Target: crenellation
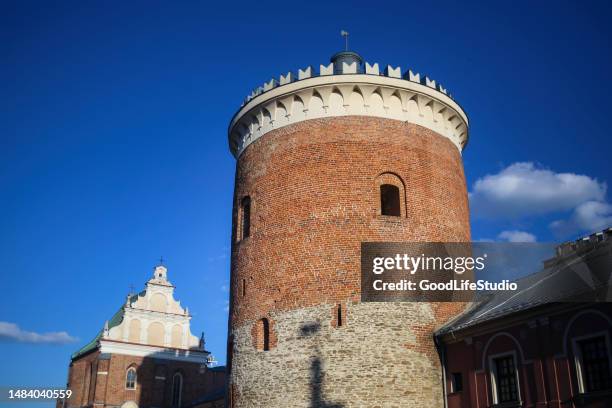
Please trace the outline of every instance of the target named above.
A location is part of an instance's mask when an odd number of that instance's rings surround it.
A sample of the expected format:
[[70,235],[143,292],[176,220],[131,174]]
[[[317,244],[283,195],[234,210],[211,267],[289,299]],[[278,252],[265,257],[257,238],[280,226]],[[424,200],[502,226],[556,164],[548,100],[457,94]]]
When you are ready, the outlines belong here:
[[294,82],[295,78],[295,75],[291,72],[289,72],[285,75],[280,74],[279,84],[280,86]]
[[331,63],[327,65],[320,65],[320,67],[319,72],[321,76],[329,75],[333,75],[334,73],[334,68],[332,63]]
[[413,82],[420,83],[421,83],[420,73],[415,73],[411,70],[408,70],[404,75],[404,79],[406,79]]
[[318,75],[311,65],[303,69],[298,69],[297,75],[292,72],[279,75],[279,80],[273,79],[254,89],[244,100],[241,106],[244,106],[258,96],[275,88],[310,78],[337,75],[355,75],[360,74],[382,76],[390,78],[400,79],[421,84],[435,90],[452,99],[452,95],[436,81],[426,76],[422,76],[409,69],[402,74],[401,67],[394,67],[388,64],[381,73],[378,63],[373,63],[365,62],[362,67],[355,62],[348,64],[343,61],[339,69],[335,68],[333,63],[325,65],[320,63]]
[[365,64],[365,72],[366,74],[375,75],[380,75],[379,68],[379,64],[377,63],[372,64],[374,65],[370,65],[367,61]]
[[305,70],[299,69],[298,72],[298,80],[302,80],[304,79],[311,78],[313,74],[313,70],[312,66],[309,66],[304,69]]
[[431,80],[428,76],[425,76],[424,81],[424,85],[425,85],[431,88],[436,89],[437,89],[436,85],[436,81],[435,80]]
[[337,53],[328,65],[320,64],[317,74],[311,65],[297,71],[297,77],[291,72],[269,81],[252,91],[232,120],[229,130],[230,144],[233,153],[237,156],[250,144],[271,130],[305,120],[329,117],[354,115],[371,116],[408,122],[423,126],[450,139],[461,152],[467,142],[469,125],[467,115],[442,85],[428,76],[419,74],[409,69],[403,73],[400,66],[387,65],[381,73],[378,63],[364,62],[355,52]]
[[276,79],[272,78],[267,82],[263,84],[263,92],[266,92],[278,86],[278,82]]
[[348,64],[345,62],[343,62],[342,65],[342,74],[357,74],[357,63],[355,62]]
[[397,66],[399,67],[394,68],[390,65],[387,65],[387,66],[384,71],[384,75],[391,78],[396,78],[401,79],[401,67]]

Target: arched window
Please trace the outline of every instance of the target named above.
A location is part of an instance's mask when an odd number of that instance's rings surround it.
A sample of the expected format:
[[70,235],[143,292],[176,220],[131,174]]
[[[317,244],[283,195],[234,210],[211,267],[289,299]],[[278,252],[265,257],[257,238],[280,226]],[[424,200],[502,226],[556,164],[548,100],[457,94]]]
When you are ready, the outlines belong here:
[[375,183],[375,192],[378,203],[377,214],[383,216],[406,217],[407,215],[406,194],[404,182],[400,176],[394,173],[388,172],[384,172],[377,176]]
[[394,216],[401,216],[400,201],[400,190],[397,186],[389,184],[382,184],[380,187],[381,213],[381,215]]
[[181,406],[182,388],[183,381],[183,377],[181,373],[178,372],[173,375],[172,390],[172,407],[177,408]]
[[126,386],[125,384],[126,389],[136,389],[136,385],[137,377],[136,369],[133,367],[131,367],[127,370],[126,375]]
[[251,200],[249,196],[245,196],[241,202],[241,234],[240,239],[244,239],[250,236],[250,226],[251,222],[250,218],[251,208]]

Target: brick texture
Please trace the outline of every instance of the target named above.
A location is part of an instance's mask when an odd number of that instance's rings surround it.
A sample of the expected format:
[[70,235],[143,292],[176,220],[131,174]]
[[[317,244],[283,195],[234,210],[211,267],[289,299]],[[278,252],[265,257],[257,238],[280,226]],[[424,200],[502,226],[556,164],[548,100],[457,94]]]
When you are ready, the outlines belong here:
[[[365,406],[441,406],[442,390],[439,364],[432,338],[432,330],[462,310],[463,304],[360,304],[360,242],[365,241],[470,241],[467,191],[460,152],[448,139],[420,126],[386,119],[350,116],[305,121],[270,132],[249,146],[237,161],[234,203],[230,315],[232,404],[236,407]],[[379,189],[381,183],[399,184],[403,187],[401,217],[380,216]],[[275,347],[266,352],[257,351],[254,326],[264,317],[273,322]],[[246,195],[251,198],[251,221],[249,237],[237,242],[236,230],[240,202]],[[345,305],[343,327],[337,327],[335,308],[339,304]]]
[[[216,371],[200,371],[200,364],[186,362],[156,359],[151,357],[141,357],[113,354],[109,358],[100,358],[100,353],[96,351],[82,357],[72,362],[69,369],[69,378],[68,387],[73,393],[66,406],[71,407],[95,406],[102,407],[120,406],[127,401],[135,401],[139,407],[171,407],[172,380],[175,373],[180,372],[183,377],[182,406],[188,405],[208,392],[222,388],[225,381],[225,373]],[[137,371],[137,384],[135,390],[126,389],[126,372],[128,368],[134,366]]]

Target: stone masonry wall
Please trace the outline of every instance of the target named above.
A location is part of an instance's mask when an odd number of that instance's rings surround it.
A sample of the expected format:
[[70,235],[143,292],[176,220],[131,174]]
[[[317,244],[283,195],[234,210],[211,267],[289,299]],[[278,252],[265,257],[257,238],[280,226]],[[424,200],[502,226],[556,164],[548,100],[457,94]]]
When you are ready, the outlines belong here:
[[275,321],[275,334],[279,340],[277,346],[268,351],[257,351],[250,341],[250,324],[233,330],[236,337],[232,376],[234,384],[234,407],[333,407],[338,408],[361,407],[443,407],[443,395],[440,363],[432,340],[426,347],[421,343],[420,326],[434,326],[436,317],[428,303],[359,303],[348,305],[348,317],[341,327],[333,327],[329,307],[318,306],[271,314],[271,318]]

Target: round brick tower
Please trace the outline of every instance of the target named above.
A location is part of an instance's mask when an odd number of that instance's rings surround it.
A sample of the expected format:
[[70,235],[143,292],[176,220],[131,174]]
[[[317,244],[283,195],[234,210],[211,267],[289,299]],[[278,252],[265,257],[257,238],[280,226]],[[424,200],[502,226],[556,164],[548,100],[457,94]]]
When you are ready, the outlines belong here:
[[229,147],[237,159],[233,218],[228,359],[229,378],[228,405],[234,407],[443,407],[442,371],[431,333],[463,309],[460,303],[360,303],[360,243],[366,241],[416,242],[470,241],[470,231],[467,192],[461,156],[468,137],[468,120],[464,111],[439,84],[427,77],[389,66],[382,72],[351,51],[333,55],[330,65],[321,65],[317,76],[311,67],[273,79],[250,94],[229,125]]

